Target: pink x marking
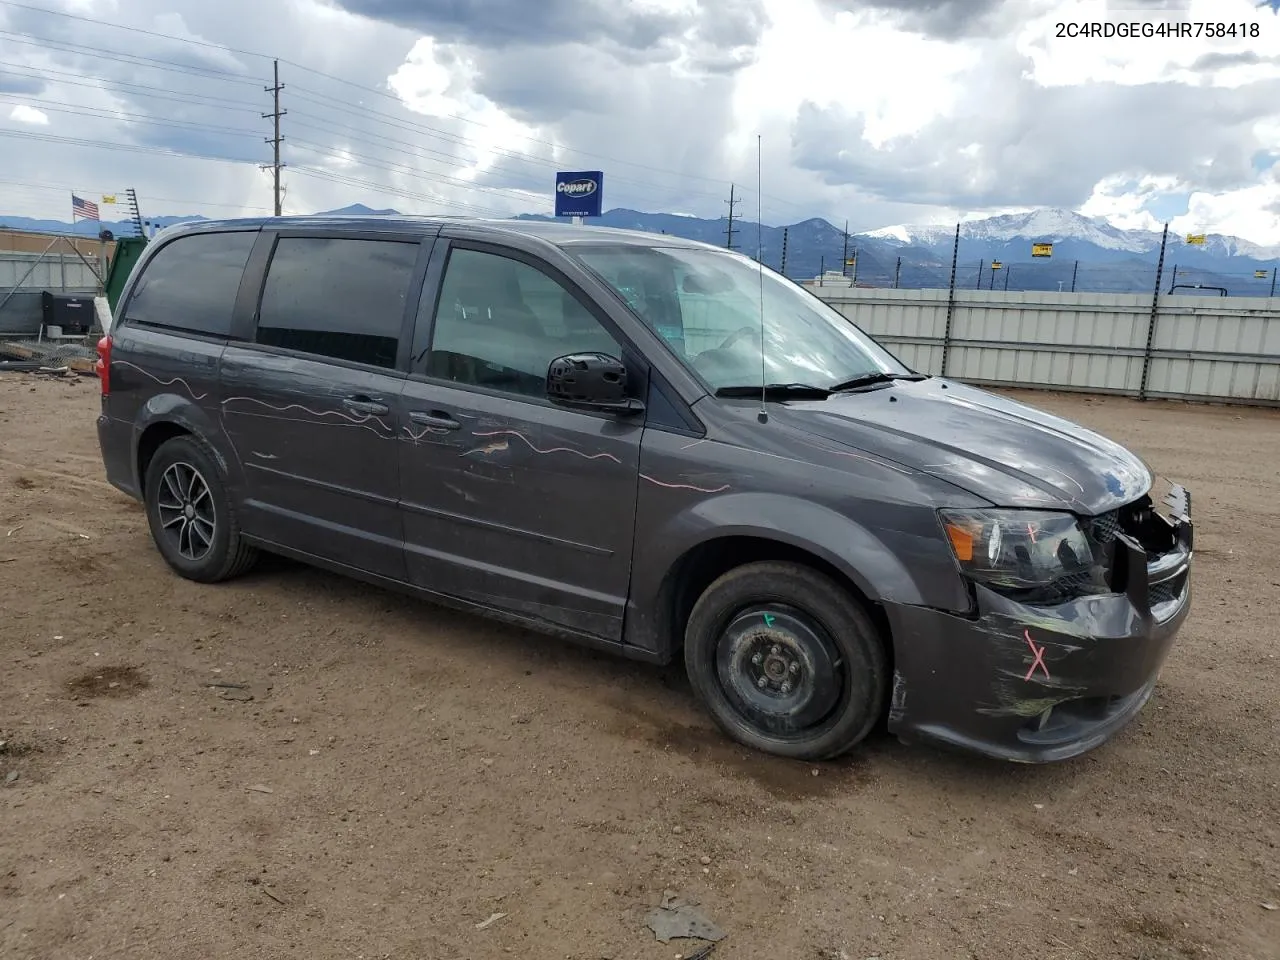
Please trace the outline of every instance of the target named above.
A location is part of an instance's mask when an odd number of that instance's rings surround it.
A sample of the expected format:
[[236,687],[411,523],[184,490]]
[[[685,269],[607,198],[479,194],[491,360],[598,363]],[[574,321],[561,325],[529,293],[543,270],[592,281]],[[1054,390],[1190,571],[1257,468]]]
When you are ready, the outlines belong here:
[[1043,657],[1046,648],[1042,645],[1037,645],[1032,639],[1029,634],[1029,630],[1024,628],[1024,636],[1034,657],[1033,662],[1023,680],[1030,680],[1038,667],[1042,670],[1046,679],[1050,679],[1050,674],[1044,662]]

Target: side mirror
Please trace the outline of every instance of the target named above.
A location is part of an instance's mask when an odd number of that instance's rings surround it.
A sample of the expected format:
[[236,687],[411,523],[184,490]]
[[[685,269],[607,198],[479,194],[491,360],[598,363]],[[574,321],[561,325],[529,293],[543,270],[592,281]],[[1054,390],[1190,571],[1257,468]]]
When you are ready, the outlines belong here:
[[645,407],[640,400],[626,395],[627,373],[624,364],[614,357],[601,353],[580,353],[558,357],[550,362],[546,378],[547,398],[558,405],[586,410],[617,413],[625,415],[641,412]]

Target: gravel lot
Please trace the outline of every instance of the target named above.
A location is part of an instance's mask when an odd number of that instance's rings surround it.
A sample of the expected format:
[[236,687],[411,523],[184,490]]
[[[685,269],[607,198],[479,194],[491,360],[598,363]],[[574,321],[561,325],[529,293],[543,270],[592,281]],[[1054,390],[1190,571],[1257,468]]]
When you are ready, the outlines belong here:
[[204,588],[172,576],[152,547],[140,508],[105,484],[96,444],[97,382],[0,373],[0,877],[0,956],[15,957],[491,958],[670,958],[694,952],[696,941],[656,942],[643,919],[667,888],[695,898],[726,933],[716,958],[1041,958],[1280,957],[1280,625],[1280,416],[1275,412],[1037,394],[1019,398],[1103,430],[1194,491],[1197,532],[1194,609],[1150,705],[1116,740],[1082,759],[1053,767],[1008,767],[879,738],[850,759],[816,768],[751,755],[723,739],[693,703],[680,668],[661,670],[609,658],[277,560],[230,584]]

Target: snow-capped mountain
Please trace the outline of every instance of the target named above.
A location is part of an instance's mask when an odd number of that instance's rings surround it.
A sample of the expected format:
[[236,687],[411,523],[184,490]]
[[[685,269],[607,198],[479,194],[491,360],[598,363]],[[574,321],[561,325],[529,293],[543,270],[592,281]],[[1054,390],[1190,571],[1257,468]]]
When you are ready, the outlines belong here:
[[[992,256],[1008,255],[1010,247],[1036,242],[1053,242],[1056,253],[1086,259],[1113,259],[1130,256],[1148,257],[1158,251],[1161,239],[1159,231],[1120,229],[1101,217],[1089,217],[1066,209],[1049,208],[962,222],[960,226],[961,243],[968,252],[978,243]],[[1169,250],[1186,247],[1189,257],[1247,257],[1259,260],[1280,259],[1280,247],[1267,247],[1234,237],[1209,234],[1204,245],[1185,245],[1185,236],[1170,234]],[[933,248],[949,247],[954,239],[954,225],[895,225],[872,230],[861,235],[894,245]]]
[[[1069,290],[1105,292],[1150,292],[1155,278],[1160,239],[1159,232],[1120,229],[1104,220],[1056,208],[963,222],[956,274],[957,289],[994,288],[1017,290]],[[954,224],[887,227],[847,237],[826,219],[813,218],[786,226],[764,226],[760,236],[764,262],[794,278],[807,278],[844,268],[844,273],[861,285],[946,288],[950,280]],[[1170,233],[1162,286],[1198,284],[1243,296],[1269,295],[1280,252],[1238,238],[1209,235],[1204,245],[1186,245],[1184,236]],[[718,244],[728,243],[730,225],[725,218],[705,219],[682,215],[611,209],[596,222],[600,225],[662,233]],[[130,224],[80,222],[75,225],[0,215],[0,227],[95,234],[104,226],[122,237],[133,232]],[[735,220],[733,246],[754,254],[756,235],[754,227]],[[397,212],[356,204],[331,213],[389,215]],[[1053,242],[1052,258],[1031,258],[1032,242]],[[202,217],[157,217],[158,226]],[[517,219],[551,220],[546,215],[525,215]],[[1002,261],[998,277],[992,266],[992,260]]]

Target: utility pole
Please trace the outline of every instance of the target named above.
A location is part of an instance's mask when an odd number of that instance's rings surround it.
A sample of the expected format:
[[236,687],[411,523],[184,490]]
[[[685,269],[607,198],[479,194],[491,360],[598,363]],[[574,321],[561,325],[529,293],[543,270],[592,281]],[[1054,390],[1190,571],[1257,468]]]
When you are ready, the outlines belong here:
[[726,248],[731,250],[734,249],[733,238],[734,233],[739,231],[734,226],[736,205],[741,202],[741,198],[735,198],[735,185],[731,183],[730,197],[727,202],[729,207],[728,220],[728,224],[725,232],[726,236]]
[[273,138],[265,138],[265,142],[273,146],[273,161],[270,165],[273,175],[274,209],[275,216],[280,217],[282,212],[281,173],[280,146],[283,140],[280,129],[280,119],[288,112],[280,108],[280,92],[284,87],[279,81],[279,61],[273,60],[273,86],[264,87],[265,91],[273,94],[273,112],[262,114],[263,118],[273,120]]
[[1074,264],[1071,285],[1071,291],[1073,294],[1076,290],[1077,275],[1078,273],[1079,260],[1077,259]]
[[858,267],[858,249],[855,245],[853,249],[853,271],[851,281],[851,286],[856,286]]
[[780,274],[785,277],[786,272],[788,245],[788,228],[784,226],[782,241],[782,245],[780,269]]
[[843,234],[843,245],[841,263],[842,261],[842,276],[847,276],[848,270],[848,245],[849,241],[848,222],[846,219]]
[[899,286],[902,258],[899,255],[896,262],[893,286],[896,290]]
[[1277,269],[1273,267],[1269,297],[1274,297],[1275,295],[1277,273]]

